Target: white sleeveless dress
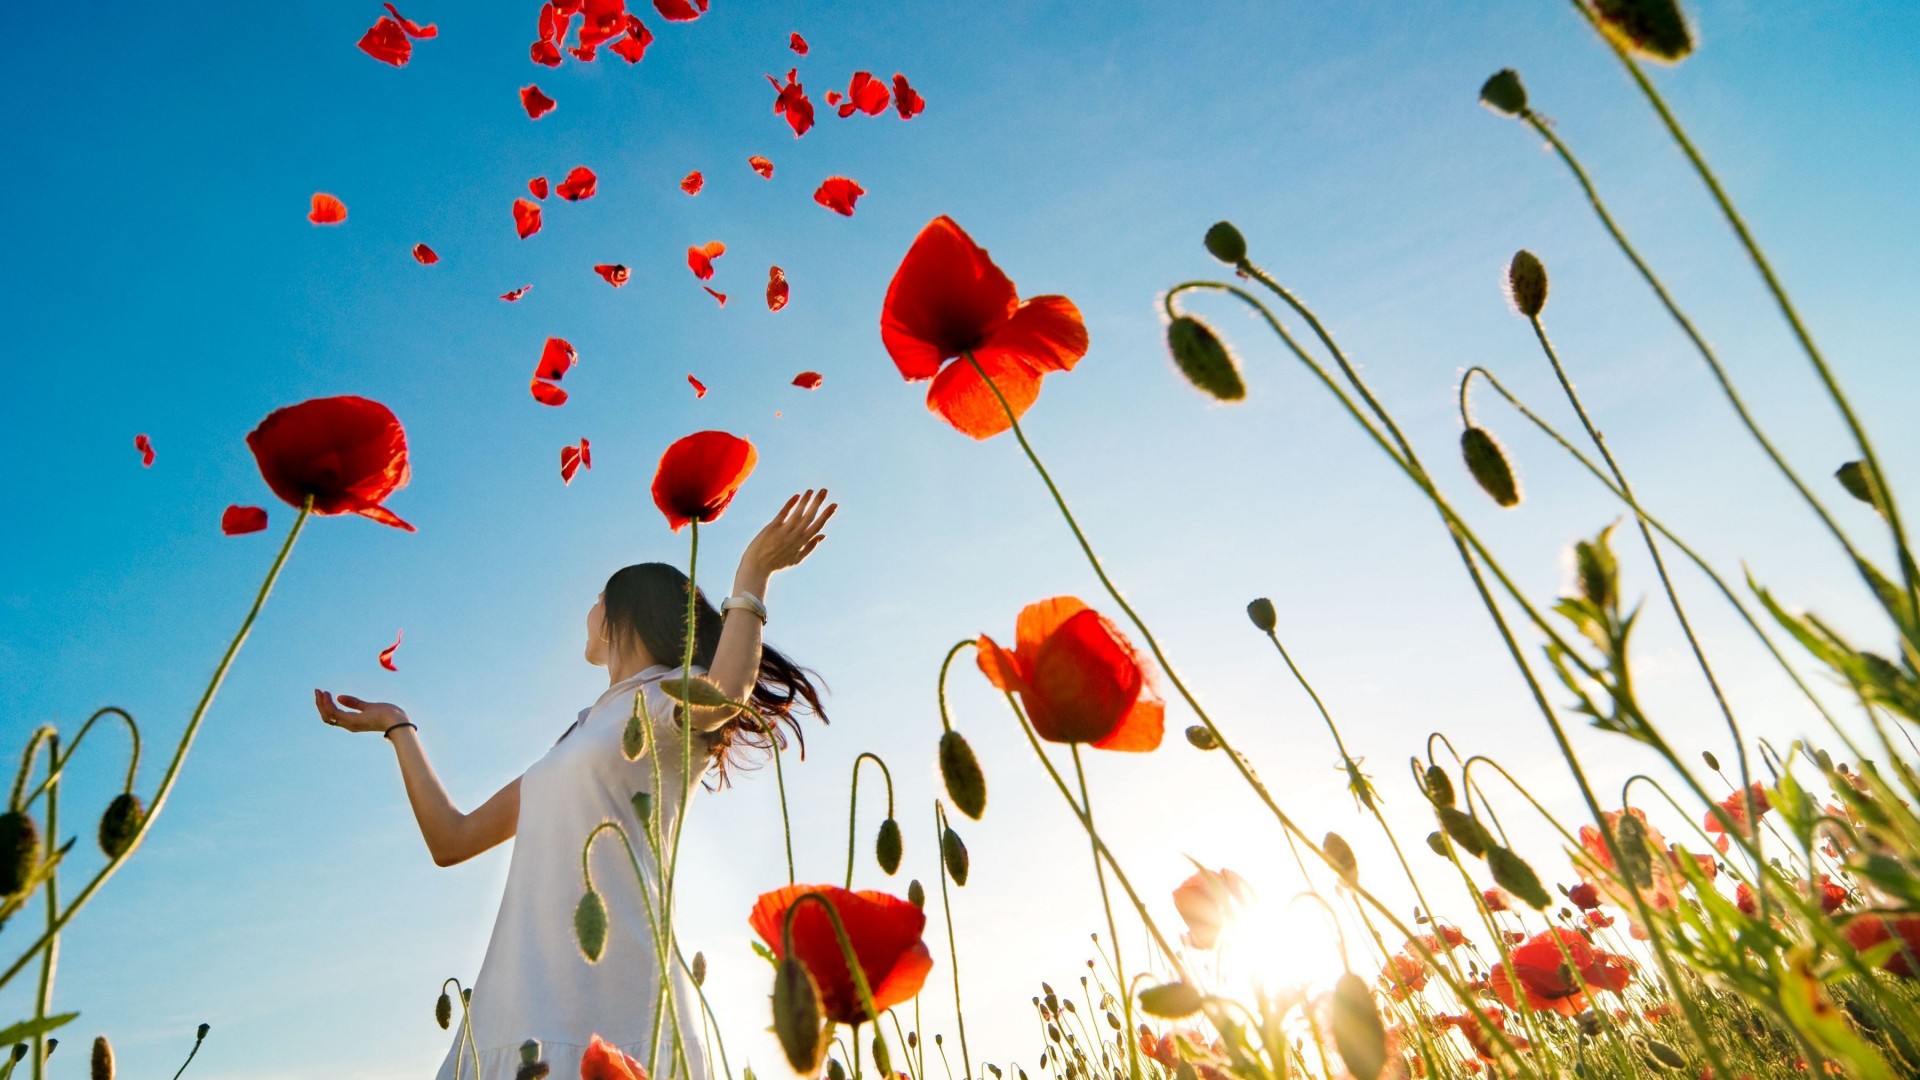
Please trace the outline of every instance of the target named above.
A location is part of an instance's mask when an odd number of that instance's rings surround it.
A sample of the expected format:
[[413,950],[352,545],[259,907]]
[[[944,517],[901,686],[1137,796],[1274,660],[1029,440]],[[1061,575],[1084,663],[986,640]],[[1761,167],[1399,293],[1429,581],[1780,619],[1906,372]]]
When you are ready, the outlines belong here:
[[[651,1051],[659,967],[647,908],[619,834],[609,829],[596,838],[590,859],[594,884],[608,908],[607,944],[598,963],[588,964],[577,945],[573,917],[585,890],[581,875],[581,847],[601,822],[617,822],[625,832],[657,906],[660,874],[632,802],[635,792],[652,791],[662,826],[662,853],[666,852],[706,764],[702,737],[696,735],[689,783],[682,787],[682,739],[661,681],[681,670],[658,664],[610,687],[562,738],[521,777],[518,825],[504,894],[470,1003],[472,1046],[461,1035],[458,1002],[453,1013],[454,1041],[437,1075],[440,1080],[514,1080],[524,1041],[537,1037],[554,1079],[579,1076],[580,1058],[595,1033],[646,1065]],[[657,1079],[709,1080],[696,992],[677,959],[672,968],[688,1073],[674,1068],[670,1018],[662,1015]],[[622,752],[622,735],[635,708],[635,694],[644,695],[659,763],[659,788],[648,756],[629,762]]]

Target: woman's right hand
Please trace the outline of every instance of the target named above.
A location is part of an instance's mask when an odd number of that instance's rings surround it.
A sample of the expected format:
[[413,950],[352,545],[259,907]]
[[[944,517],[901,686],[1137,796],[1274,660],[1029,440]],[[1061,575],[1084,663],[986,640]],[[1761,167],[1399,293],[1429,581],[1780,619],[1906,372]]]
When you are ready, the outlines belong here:
[[394,725],[407,721],[407,714],[397,705],[379,702],[369,702],[350,695],[341,695],[336,699],[332,693],[315,689],[315,704],[320,717],[328,724],[351,732],[386,731]]

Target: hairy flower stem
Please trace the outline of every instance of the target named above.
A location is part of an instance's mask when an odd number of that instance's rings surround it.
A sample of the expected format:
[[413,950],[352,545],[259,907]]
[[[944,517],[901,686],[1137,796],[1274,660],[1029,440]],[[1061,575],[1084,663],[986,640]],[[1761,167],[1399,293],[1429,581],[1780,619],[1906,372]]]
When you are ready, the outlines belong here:
[[[629,837],[623,827],[614,821],[603,821],[591,831],[583,844],[581,858],[583,879],[588,890],[593,888],[589,857],[594,843],[600,833],[609,830],[620,838],[644,905],[649,928],[654,937],[656,961],[660,975],[660,983],[655,996],[655,1007],[649,1056],[649,1074],[656,1072],[662,1022],[663,1007],[670,1016],[670,1040],[671,1052],[683,1078],[690,1076],[679,1018],[677,992],[672,983],[668,940],[664,928],[664,911],[656,909],[649,894],[647,881]],[[677,943],[671,943],[673,954],[678,955]]]
[[[1098,848],[1092,850],[1093,863],[1112,944],[1114,973],[1117,983],[1123,987],[1128,985],[1120,937]],[[1091,833],[1094,829],[1090,796],[1078,743],[1073,743],[1069,746],[1080,793],[1080,804],[1085,810],[1086,828]],[[1133,1080],[1141,1080],[1137,1039],[1125,1039],[1128,1047],[1129,1076]],[[1123,996],[1124,1031],[1133,1032],[1133,995],[1129,993]]]
[[137,722],[124,710],[111,705],[97,710],[85,721],[62,753],[51,753],[48,774],[33,791],[22,796],[24,785],[38,747],[43,739],[52,736],[54,729],[50,726],[40,729],[29,743],[14,788],[10,808],[24,810],[61,777],[67,764],[95,723],[105,716],[113,716],[124,722],[128,729],[131,747],[124,790],[131,793],[135,782],[141,753],[141,739]]
[[[459,1001],[462,1012],[461,1029],[456,1041],[468,1050],[473,1060],[474,1080],[479,1080],[480,1066],[476,1045],[473,1041],[470,1004],[467,999],[467,991],[455,977],[443,981],[441,993],[446,994],[448,985],[453,988],[453,999]],[[464,1062],[456,1050],[454,1080],[461,1080],[461,1070]],[[191,1052],[187,1062],[192,1060]],[[197,1053],[199,1042],[194,1049]],[[187,1066],[183,1063],[181,1071]]]
[[[963,1059],[963,1080],[972,1080],[971,1059],[967,1041],[962,1000],[956,935],[953,924],[946,863],[942,857],[940,873],[942,908],[949,940],[949,950],[956,1011],[956,1018]],[[945,851],[945,833],[948,827],[942,804],[937,798],[934,803],[936,823],[935,850]],[[941,1055],[944,1062],[944,1047]]]
[[[44,1021],[49,1014],[59,949],[58,922],[58,865],[48,871],[44,886],[44,895],[49,941],[42,954],[42,963],[35,1001],[34,1021]],[[45,858],[51,858],[58,845],[58,802],[59,786],[56,777],[51,777],[47,792]],[[31,1054],[33,1061],[32,1080],[44,1080],[46,1057],[46,1034],[38,1031],[34,1036]],[[58,734],[50,734],[47,740],[49,752],[49,768],[60,759]]]
[[[881,769],[887,788],[887,818],[892,819],[894,815],[894,792],[890,771],[881,758],[870,752],[863,752],[857,756],[853,765],[849,799],[848,843],[848,857],[845,887],[851,890],[855,861],[857,817],[857,797],[860,767],[864,761],[871,760]],[[789,861],[791,869],[791,856],[789,852]]]
[[97,891],[138,849],[165,805],[200,726],[227,673],[248,636],[311,512],[312,499],[308,496],[269,570],[235,636],[226,649],[190,718],[147,811],[131,840],[120,854],[110,858],[32,945],[27,948],[0,976],[0,988],[4,986],[27,965],[35,954],[50,946],[62,929],[85,905]]

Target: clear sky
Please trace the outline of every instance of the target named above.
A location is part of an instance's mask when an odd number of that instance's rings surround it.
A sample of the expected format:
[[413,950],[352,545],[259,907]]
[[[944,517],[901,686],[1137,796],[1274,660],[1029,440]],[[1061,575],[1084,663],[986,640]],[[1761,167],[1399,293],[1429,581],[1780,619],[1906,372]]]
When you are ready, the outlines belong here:
[[[1786,452],[1820,479],[1853,453],[1746,263],[1645,105],[1565,3],[767,4],[721,0],[696,24],[665,25],[645,62],[532,67],[535,2],[405,5],[442,31],[396,71],[353,48],[379,5],[108,3],[33,21],[0,40],[10,83],[11,210],[1,257],[7,391],[0,413],[8,524],[0,533],[0,746],[114,702],[147,724],[146,791],[293,515],[261,483],[242,438],[272,407],[347,392],[387,402],[408,427],[415,479],[390,501],[417,535],[350,518],[314,521],[208,720],[176,795],[146,846],[67,935],[55,1004],[84,1011],[68,1038],[114,1037],[127,1075],[166,1075],[203,1019],[215,1028],[192,1076],[350,1080],[425,1077],[446,1047],[430,1009],[441,978],[477,970],[507,864],[504,850],[445,871],[426,858],[385,744],[323,727],[309,706],[315,685],[405,705],[454,798],[471,807],[534,760],[605,683],[580,657],[584,613],[609,573],[630,561],[685,558],[645,493],[658,453],[678,435],[717,426],[754,440],[762,465],[705,543],[711,583],[787,493],[825,483],[844,506],[818,556],[773,585],[769,637],[827,677],[834,715],[789,774],[802,880],[844,874],[846,768],[865,749],[894,764],[908,864],[891,883],[863,860],[858,882],[903,891],[911,874],[933,883],[934,675],[947,645],[985,630],[1004,636],[1024,603],[1069,592],[1112,612],[1010,439],[975,444],[931,418],[880,348],[876,320],[886,283],[918,227],[953,214],[1028,293],[1064,292],[1083,309],[1094,345],[1078,371],[1049,379],[1029,426],[1112,571],[1304,826],[1347,832],[1369,867],[1388,857],[1344,796],[1327,734],[1240,610],[1261,593],[1414,843],[1425,832],[1402,768],[1432,729],[1514,766],[1557,809],[1574,793],[1428,507],[1247,318],[1206,306],[1247,361],[1249,400],[1221,408],[1185,387],[1163,354],[1156,293],[1219,270],[1198,243],[1212,220],[1238,221],[1261,261],[1316,305],[1523,583],[1549,596],[1564,578],[1563,549],[1618,511],[1491,401],[1480,410],[1519,458],[1530,501],[1504,515],[1478,496],[1455,461],[1454,383],[1465,365],[1486,362],[1559,422],[1572,420],[1497,279],[1514,248],[1538,251],[1553,274],[1548,326],[1645,499],[1730,571],[1746,558],[1759,577],[1866,638],[1882,635],[1829,544],[1792,503],[1537,139],[1474,104],[1487,74],[1514,65],[1724,355]],[[1920,9],[1900,2],[1794,5],[1718,0],[1695,5],[1702,51],[1657,78],[1742,203],[1914,499],[1920,144]],[[986,821],[967,825],[974,879],[953,903],[975,1055],[1031,1067],[1040,1041],[1026,1004],[1042,978],[1069,985],[1098,925],[1085,844],[978,674],[960,670],[953,700],[993,785]],[[1095,810],[1157,904],[1196,859],[1243,871],[1280,907],[1297,888],[1277,832],[1213,758],[1172,737],[1158,754],[1096,761]],[[734,1062],[785,1074],[764,1028],[768,969],[746,949],[751,898],[784,879],[771,774],[698,803],[690,825],[685,947],[706,951]],[[797,65],[814,101],[858,69],[906,73],[928,101],[920,118],[822,119],[796,142],[761,76]],[[1813,724],[1693,574],[1682,573],[1744,721],[1782,743]],[[1681,745],[1728,749],[1664,610],[1649,604],[1640,651],[1642,693]],[[528,178],[581,164],[601,176],[591,202],[548,205],[544,232],[517,240],[508,209]],[[85,837],[124,765],[119,735],[106,731],[67,785],[66,823]],[[547,335],[579,347],[565,407],[536,405],[525,383]],[[1628,746],[1581,731],[1606,790],[1646,761]],[[684,269],[687,245],[723,239],[719,309]],[[938,964],[924,1001],[928,1029],[952,1032],[947,948],[932,932]],[[813,186],[841,173],[869,190],[850,220],[812,203]],[[269,505],[269,532],[226,539],[217,522],[228,502]],[[590,437],[595,468],[562,488],[558,448]],[[314,190],[344,199],[348,223],[317,230],[304,217]],[[786,268],[794,299],[776,315],[758,301],[769,263]],[[531,123],[515,91],[536,80],[560,108]],[[1566,881],[1566,862],[1529,826],[1542,875]],[[1827,487],[1848,526],[1877,539],[1868,512]],[[1623,542],[1629,592],[1650,590],[1645,560]],[[0,1021],[28,1011],[23,981],[0,996]],[[617,292],[591,272],[600,261],[634,268]],[[396,675],[374,661],[404,627]],[[53,1075],[81,1076],[83,1054],[61,1052]],[[142,470],[131,439],[144,431],[159,457]],[[804,368],[826,377],[814,393],[787,385]],[[690,199],[676,182],[697,167],[708,186]],[[750,153],[775,160],[771,183],[747,170]]]

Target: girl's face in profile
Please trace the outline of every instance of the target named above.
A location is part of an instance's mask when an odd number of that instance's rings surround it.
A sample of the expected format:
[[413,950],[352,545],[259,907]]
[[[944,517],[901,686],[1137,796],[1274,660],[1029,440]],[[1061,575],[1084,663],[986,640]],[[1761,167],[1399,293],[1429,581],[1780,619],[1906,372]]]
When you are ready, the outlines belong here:
[[599,595],[587,614],[586,623],[586,640],[584,655],[587,662],[595,666],[605,667],[608,662],[609,644],[605,621],[604,591]]

